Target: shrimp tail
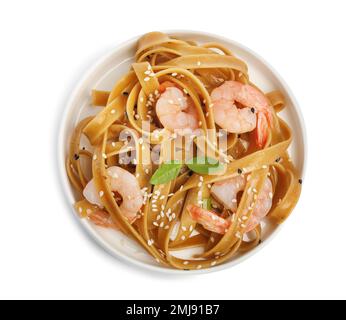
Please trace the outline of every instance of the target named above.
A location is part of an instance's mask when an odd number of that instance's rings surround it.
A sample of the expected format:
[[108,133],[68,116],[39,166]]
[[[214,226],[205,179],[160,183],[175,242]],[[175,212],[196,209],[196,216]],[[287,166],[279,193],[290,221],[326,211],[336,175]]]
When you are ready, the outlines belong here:
[[98,210],[88,215],[88,217],[95,225],[106,228],[111,228],[117,230],[118,230],[118,228],[114,222],[112,220],[108,212],[102,210]]
[[259,148],[263,148],[265,145],[267,141],[269,128],[269,124],[268,119],[270,116],[263,112],[259,112],[257,115],[257,124],[255,134],[256,140],[256,144]]
[[206,210],[194,205],[189,205],[187,208],[191,216],[191,218],[200,224],[207,230],[220,234],[225,234],[230,225],[229,221],[221,217],[216,213],[215,212]]

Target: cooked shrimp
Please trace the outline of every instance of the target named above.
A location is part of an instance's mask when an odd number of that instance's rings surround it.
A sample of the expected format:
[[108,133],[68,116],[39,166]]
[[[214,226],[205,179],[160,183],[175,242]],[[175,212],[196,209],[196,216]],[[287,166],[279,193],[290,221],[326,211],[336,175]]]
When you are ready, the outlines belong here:
[[[237,209],[237,195],[239,192],[244,190],[246,183],[246,178],[242,176],[238,176],[219,183],[216,183],[212,186],[211,191],[212,195],[228,209],[235,213]],[[204,226],[204,228],[213,232],[223,234],[229,228],[231,223],[229,219],[223,219],[216,212],[205,210],[196,206],[190,206],[188,209],[193,219]],[[272,185],[270,179],[266,178],[262,189],[257,198],[256,205],[244,231],[247,232],[253,230],[268,213],[272,205]]]
[[[211,94],[211,98],[213,105],[215,122],[221,127],[231,133],[243,133],[253,131],[256,127],[256,144],[262,148],[266,142],[268,134],[268,129],[271,123],[271,112],[268,100],[267,99],[264,94],[252,86],[235,81],[226,81],[220,86],[214,89]],[[234,102],[237,102],[244,106],[244,108],[237,108]]]
[[173,132],[183,135],[191,133],[198,128],[198,115],[191,98],[185,96],[182,90],[165,82],[162,84],[162,88],[159,90],[164,90],[160,97],[157,101],[156,106],[156,113],[160,121],[165,128]]
[[[135,221],[138,216],[138,212],[142,206],[143,202],[143,198],[141,190],[138,182],[134,175],[127,171],[117,166],[114,166],[107,169],[107,173],[108,177],[107,181],[112,191],[118,193],[122,198],[122,202],[120,206],[120,209],[122,213],[131,223]],[[93,179],[86,185],[86,186],[83,192],[84,197],[91,203],[103,208],[103,205],[100,197],[101,196],[97,191]]]

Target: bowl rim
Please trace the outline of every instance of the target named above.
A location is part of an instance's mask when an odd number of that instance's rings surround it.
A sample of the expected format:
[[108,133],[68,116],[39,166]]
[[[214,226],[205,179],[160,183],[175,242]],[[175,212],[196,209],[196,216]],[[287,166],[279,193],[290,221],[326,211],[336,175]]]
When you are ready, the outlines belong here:
[[[68,98],[64,103],[62,117],[61,115],[58,133],[57,149],[59,178],[63,191],[65,199],[70,207],[70,210],[73,211],[71,204],[74,200],[70,187],[65,167],[65,142],[64,140],[68,118],[72,103],[86,80],[90,77],[97,67],[108,59],[117,51],[123,48],[134,44],[143,34],[139,34],[126,41],[120,43],[116,45],[107,53],[96,59],[86,71],[82,72],[82,77],[74,84],[73,89],[67,92]],[[156,272],[175,275],[180,275],[203,274],[224,270],[236,266],[257,253],[272,241],[279,231],[282,229],[283,225],[278,225],[268,238],[258,246],[234,260],[229,261],[214,267],[200,270],[189,270],[189,272],[182,270],[157,266],[146,263],[125,255],[113,247],[102,238],[82,219],[77,219],[93,240],[103,248],[108,253],[119,260],[141,268]],[[307,156],[307,141],[306,126],[300,106],[290,88],[286,82],[272,65],[266,61],[263,57],[246,46],[234,40],[212,33],[202,31],[185,29],[174,29],[172,30],[158,30],[164,33],[183,36],[187,34],[207,36],[230,44],[235,46],[255,57],[261,63],[266,66],[280,83],[290,98],[298,119],[302,135],[303,159],[301,176],[303,180],[306,172]]]

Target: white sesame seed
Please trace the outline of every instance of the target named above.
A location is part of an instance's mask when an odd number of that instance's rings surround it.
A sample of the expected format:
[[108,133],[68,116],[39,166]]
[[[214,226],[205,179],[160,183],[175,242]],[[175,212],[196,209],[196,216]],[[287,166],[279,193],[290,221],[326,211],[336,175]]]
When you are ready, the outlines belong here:
[[269,194],[270,199],[274,198],[273,197],[273,193],[271,191]]
[[174,101],[170,99],[171,100],[168,100],[169,105],[170,104],[174,104]]
[[156,220],[160,220],[161,219],[161,215],[157,215]]
[[242,228],[246,228],[246,225],[242,223],[240,226]]
[[144,80],[146,82],[150,80],[150,77],[145,77]]
[[163,228],[164,227],[164,223],[163,220],[160,224],[160,228]]
[[201,182],[199,182],[198,185],[198,187],[202,187],[203,183]]
[[241,233],[239,231],[234,235],[238,238],[241,239]]
[[142,97],[141,96],[139,100],[142,104],[144,102],[144,98]]
[[103,152],[102,157],[105,159],[107,159],[107,155],[104,153]]
[[104,191],[100,191],[99,194],[100,197],[102,198],[104,194]]
[[199,179],[202,183],[204,180],[203,176],[200,176]]
[[198,124],[200,126],[202,126],[202,121],[199,121]]
[[82,207],[79,207],[78,211],[79,209],[79,213],[82,213],[83,210]]
[[184,187],[183,185],[182,185],[179,190],[182,191]]
[[173,77],[177,76],[177,73],[175,72],[171,74]]
[[188,94],[188,92],[186,88],[183,89],[183,90],[185,94]]
[[213,236],[211,236],[210,239],[211,242],[213,243],[215,240]]
[[201,269],[202,267],[202,265],[198,265],[197,268],[197,269]]
[[173,220],[174,219],[176,218],[176,214],[174,213],[173,212],[171,216]]
[[209,112],[208,112],[205,114],[207,118],[208,116],[209,118]]
[[152,72],[150,70],[146,70],[144,73],[146,75],[148,75]]
[[192,232],[194,228],[193,229],[193,225],[190,225],[189,231]]
[[242,216],[242,220],[245,221],[249,218],[246,216]]
[[262,168],[265,169],[269,167],[267,165],[263,165]]
[[184,226],[182,226],[182,230],[185,231],[187,231],[187,228]]
[[214,104],[212,102],[209,106],[209,108],[213,108]]
[[186,238],[183,234],[181,237],[181,240],[185,240]]
[[189,264],[189,261],[184,261],[183,264],[185,265]]
[[216,261],[212,261],[214,262],[211,262],[211,266],[215,266],[216,265]]
[[97,155],[95,153],[93,156],[93,160],[97,160]]
[[233,203],[237,203],[237,199],[232,199],[231,202]]
[[116,110],[114,109],[112,109],[110,113],[113,114],[115,114]]
[[203,205],[203,200],[198,200],[198,202],[196,202],[200,205]]
[[213,185],[209,184],[207,185],[210,190],[212,187],[212,186]]
[[157,222],[155,221],[154,220],[153,225],[158,227],[159,226]]
[[165,215],[164,211],[161,211],[160,213],[161,217],[165,217]]
[[146,175],[147,174],[149,174],[149,169],[147,167],[145,170]]
[[199,61],[197,61],[197,65],[200,66],[201,64],[201,62]]
[[163,228],[166,230],[169,229],[169,225],[167,225]]

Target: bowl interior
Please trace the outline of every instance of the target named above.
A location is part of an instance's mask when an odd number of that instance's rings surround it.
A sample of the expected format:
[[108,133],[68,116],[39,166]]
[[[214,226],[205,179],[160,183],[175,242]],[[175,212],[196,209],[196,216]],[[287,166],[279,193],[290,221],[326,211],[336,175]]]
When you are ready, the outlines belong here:
[[[73,93],[66,108],[61,128],[59,145],[60,169],[66,195],[73,211],[72,205],[75,201],[75,195],[66,175],[64,164],[67,153],[70,136],[77,122],[89,115],[98,113],[100,108],[92,107],[90,103],[90,93],[92,89],[111,90],[114,84],[123,74],[127,72],[133,60],[137,38],[129,41],[117,47],[109,54],[94,65],[81,81]],[[303,176],[305,153],[305,134],[303,120],[298,105],[288,87],[272,67],[256,54],[247,48],[235,42],[213,35],[191,31],[187,32],[171,32],[176,36],[186,39],[193,39],[199,43],[216,41],[228,47],[235,55],[243,60],[248,64],[251,81],[257,85],[266,92],[276,89],[281,90],[286,97],[287,105],[284,111],[280,114],[290,126],[294,134],[293,141],[289,151],[299,172]],[[82,224],[95,239],[111,253],[130,262],[152,269],[162,271],[180,273],[185,272],[162,267],[138,245],[120,232],[100,228],[85,220],[81,220]],[[200,273],[218,270],[238,263],[264,246],[279,228],[266,221],[263,226],[263,243],[252,251],[245,254],[236,256],[232,261],[210,269],[192,271],[188,273]],[[190,249],[180,253],[179,256],[184,257],[192,253]]]

